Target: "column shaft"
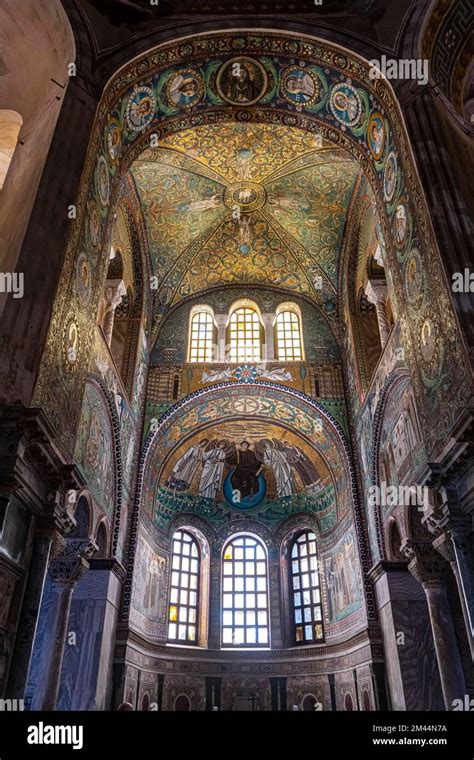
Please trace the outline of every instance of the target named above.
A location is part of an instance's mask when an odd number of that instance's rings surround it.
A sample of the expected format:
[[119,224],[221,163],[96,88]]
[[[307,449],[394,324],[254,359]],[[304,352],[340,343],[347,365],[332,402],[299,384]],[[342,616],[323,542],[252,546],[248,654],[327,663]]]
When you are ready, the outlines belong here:
[[390,332],[390,328],[386,310],[385,303],[381,302],[377,302],[375,305],[381,342],[382,349],[384,348],[388,340]]
[[39,710],[55,710],[58,693],[68,625],[70,609],[74,584],[70,582],[53,582],[51,590],[51,610],[50,625],[43,645],[46,650],[45,665],[43,672],[43,677],[45,685]]
[[41,602],[52,540],[52,535],[40,534],[34,538],[33,548],[21,613],[18,625],[18,631],[8,683],[8,697],[19,699],[23,698],[26,685]]
[[453,622],[447,594],[446,582],[443,578],[422,583],[427,599],[428,605],[443,694],[446,710],[452,710],[454,699],[463,699],[466,693],[466,685],[455,634]]

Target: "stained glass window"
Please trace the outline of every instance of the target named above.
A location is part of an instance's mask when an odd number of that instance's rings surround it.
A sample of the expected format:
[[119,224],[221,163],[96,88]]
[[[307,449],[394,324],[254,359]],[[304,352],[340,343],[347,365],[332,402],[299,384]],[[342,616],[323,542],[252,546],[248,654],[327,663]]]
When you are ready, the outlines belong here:
[[299,317],[294,311],[288,310],[280,312],[277,316],[275,324],[277,355],[279,361],[300,361],[303,359],[302,342]]
[[290,593],[292,601],[294,638],[296,644],[302,644],[324,640],[321,594],[316,547],[316,538],[313,532],[308,531],[299,536],[294,542],[292,546],[290,562]]
[[269,646],[269,618],[267,568],[266,554],[262,544],[255,538],[248,536],[239,536],[228,543],[223,553],[222,630],[222,647],[245,647],[249,648]]
[[199,586],[199,568],[200,558],[198,545],[194,538],[184,530],[177,530],[173,537],[173,544],[170,597],[168,615],[168,640],[172,642],[192,644],[197,643],[197,637]]
[[257,362],[261,360],[262,329],[259,317],[256,311],[249,307],[241,307],[232,312],[229,322],[227,334],[228,352],[228,360],[232,362]]
[[213,316],[209,311],[203,310],[195,313],[191,320],[191,330],[189,356],[189,362],[209,362],[213,360],[214,348],[216,333]]

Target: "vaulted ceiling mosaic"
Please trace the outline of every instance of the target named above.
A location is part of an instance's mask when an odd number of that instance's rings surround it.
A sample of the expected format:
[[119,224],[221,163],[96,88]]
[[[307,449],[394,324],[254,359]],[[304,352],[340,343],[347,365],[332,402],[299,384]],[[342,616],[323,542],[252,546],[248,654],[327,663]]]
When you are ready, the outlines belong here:
[[228,123],[204,126],[173,134],[162,140],[159,147],[146,150],[131,168],[144,209],[154,270],[158,280],[156,310],[158,315],[182,299],[214,286],[255,283],[276,286],[309,296],[329,312],[335,308],[338,262],[347,210],[358,171],[358,164],[342,150],[326,142],[318,143],[315,138],[302,130],[277,125]]

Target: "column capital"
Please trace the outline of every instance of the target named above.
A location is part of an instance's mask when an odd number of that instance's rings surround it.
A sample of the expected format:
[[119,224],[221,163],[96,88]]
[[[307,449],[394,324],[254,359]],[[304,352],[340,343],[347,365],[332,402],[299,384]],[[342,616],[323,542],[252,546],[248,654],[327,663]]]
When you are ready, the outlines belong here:
[[412,574],[423,586],[427,585],[444,585],[449,569],[449,564],[443,559],[430,542],[424,542],[407,539],[402,545],[402,550],[409,560],[408,569]]
[[62,555],[53,559],[50,563],[48,570],[51,578],[55,584],[66,586],[74,586],[77,581],[82,577],[89,568],[89,563],[82,557],[66,557]]
[[115,309],[121,302],[126,293],[126,287],[124,281],[120,279],[107,279],[105,286],[105,296],[108,307]]
[[[57,583],[74,583],[78,581],[90,566],[88,561],[98,549],[98,546],[94,540],[90,539],[76,538],[72,538],[56,542],[54,548],[55,552],[50,562],[49,571],[51,578]],[[61,546],[61,552],[57,551]]]
[[229,317],[229,313],[215,313],[214,316],[215,321],[218,327],[225,327],[227,323]]
[[441,532],[433,541],[433,548],[451,565],[455,564],[456,560],[454,548],[451,536],[450,536],[445,532]]
[[371,303],[375,305],[383,303],[384,305],[387,298],[388,292],[388,287],[385,280],[371,279],[367,283],[365,293],[368,299]]

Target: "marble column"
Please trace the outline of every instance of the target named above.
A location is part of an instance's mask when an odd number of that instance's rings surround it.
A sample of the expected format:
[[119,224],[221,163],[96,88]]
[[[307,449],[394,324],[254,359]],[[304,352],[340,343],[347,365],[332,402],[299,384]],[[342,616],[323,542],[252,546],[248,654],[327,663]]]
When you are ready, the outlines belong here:
[[18,631],[13,654],[8,683],[8,696],[12,698],[23,699],[25,690],[37,623],[41,602],[46,574],[54,532],[54,527],[41,525],[35,529],[33,541],[33,548],[18,626]]
[[282,632],[281,625],[281,618],[280,601],[282,597],[281,593],[280,576],[280,560],[277,552],[271,552],[269,556],[269,593],[269,614],[270,618],[269,623],[271,638],[269,644],[273,649],[278,649],[283,648]]
[[106,280],[105,295],[106,306],[103,321],[103,333],[108,346],[111,345],[113,330],[115,314],[116,309],[120,304],[126,293],[126,288],[123,280]]
[[390,332],[390,325],[387,314],[386,303],[388,289],[385,281],[369,280],[366,287],[365,294],[370,302],[375,306],[381,342],[382,352],[387,342]]
[[275,314],[271,313],[262,313],[262,319],[265,329],[265,352],[263,358],[266,361],[275,361],[274,329]]
[[221,642],[221,592],[220,583],[221,563],[220,556],[211,556],[210,565],[210,579],[209,632],[208,645],[209,649],[219,649]]
[[474,593],[472,581],[472,561],[467,531],[463,533],[455,529],[448,532],[443,532],[433,540],[433,546],[450,565],[456,581],[471,654],[474,660],[473,611],[474,601],[472,597]]
[[51,578],[50,601],[48,624],[43,641],[43,651],[44,657],[42,671],[43,687],[41,691],[40,701],[36,708],[43,711],[55,709],[58,693],[68,625],[71,602],[75,584],[89,567],[88,562],[82,557],[74,557],[70,559],[63,557],[53,558],[50,564],[49,573]]
[[438,477],[438,499],[434,495],[423,518],[423,522],[434,536],[433,546],[450,565],[456,580],[471,654],[474,659],[474,560],[470,543],[472,534],[472,517],[461,510],[455,487],[449,485],[441,485]]
[[391,706],[393,711],[418,710],[442,710],[444,705],[440,693],[440,681],[432,636],[430,629],[430,619],[426,597],[421,586],[408,571],[408,563],[404,561],[392,561],[382,560],[372,567],[369,573],[369,577],[374,586],[385,657],[385,669]]
[[228,316],[227,314],[215,314],[215,320],[217,324],[218,335],[217,338],[217,349],[215,353],[214,360],[222,363],[227,362],[226,343],[226,327]]
[[464,699],[466,692],[466,685],[449,602],[447,588],[447,574],[449,570],[448,564],[442,559],[429,542],[418,542],[409,539],[402,547],[409,560],[408,569],[421,584],[425,593],[428,605],[434,642],[441,682],[442,691],[446,710],[452,710],[454,699]]

